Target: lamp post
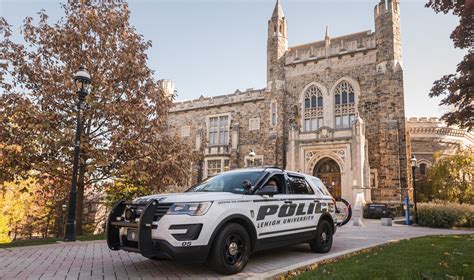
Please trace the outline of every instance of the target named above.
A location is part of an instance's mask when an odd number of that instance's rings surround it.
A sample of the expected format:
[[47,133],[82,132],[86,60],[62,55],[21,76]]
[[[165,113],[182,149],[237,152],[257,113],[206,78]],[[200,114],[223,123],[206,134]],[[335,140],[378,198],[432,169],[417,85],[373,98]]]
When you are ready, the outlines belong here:
[[62,221],[61,225],[60,232],[63,232],[64,234],[65,230],[66,214],[67,208],[67,204],[62,204],[61,207],[62,212],[61,213],[61,223]]
[[414,205],[415,223],[418,224],[417,205],[416,188],[415,171],[417,164],[417,160],[414,155],[412,155],[411,160],[412,173],[413,187],[413,193]]
[[76,240],[76,205],[77,193],[76,188],[78,172],[78,168],[80,151],[80,141],[82,124],[81,117],[81,112],[82,104],[86,97],[88,93],[88,89],[91,83],[91,79],[90,75],[86,70],[84,66],[80,66],[79,70],[78,70],[74,76],[74,83],[76,87],[76,92],[78,97],[77,108],[77,122],[74,146],[74,150],[73,169],[72,179],[69,202],[65,232],[64,241],[68,242]]
[[254,166],[254,162],[256,154],[254,151],[255,150],[251,150],[249,153],[250,160],[251,162],[251,166]]

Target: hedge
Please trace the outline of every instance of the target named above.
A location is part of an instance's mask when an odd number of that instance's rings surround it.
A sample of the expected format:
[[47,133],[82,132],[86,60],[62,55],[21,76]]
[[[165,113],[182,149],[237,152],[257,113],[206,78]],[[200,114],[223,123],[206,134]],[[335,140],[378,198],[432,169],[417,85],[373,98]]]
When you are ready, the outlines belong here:
[[442,228],[461,227],[474,227],[474,205],[470,204],[444,203],[419,203],[418,206],[418,221],[419,225],[425,226]]

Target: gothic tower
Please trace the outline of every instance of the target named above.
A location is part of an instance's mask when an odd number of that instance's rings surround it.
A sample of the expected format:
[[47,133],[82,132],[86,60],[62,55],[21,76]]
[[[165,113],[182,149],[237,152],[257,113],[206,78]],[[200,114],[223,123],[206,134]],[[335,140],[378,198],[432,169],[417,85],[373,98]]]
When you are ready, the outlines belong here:
[[[369,157],[370,165],[378,168],[378,176],[379,187],[384,190],[374,198],[378,201],[402,201],[403,197],[411,193],[409,188],[411,180],[410,171],[408,165],[409,154],[408,145],[408,140],[405,123],[403,78],[400,21],[400,0],[382,0],[374,7],[375,33],[375,38],[377,51],[376,55],[375,78],[376,86],[375,90],[376,96],[377,115],[370,118],[374,117],[378,120],[370,126],[377,127],[378,132],[368,136],[374,152]],[[370,123],[374,121],[366,120]]]
[[381,0],[381,2],[376,5],[374,9],[375,29],[376,43],[378,51],[377,54],[377,65],[385,68],[387,62],[395,66],[402,61],[401,39],[400,20],[400,4],[399,0]]
[[277,0],[271,19],[268,22],[267,52],[267,89],[269,90],[278,89],[283,84],[285,79],[284,60],[284,55],[288,48],[287,33],[287,22],[285,17],[279,0]]

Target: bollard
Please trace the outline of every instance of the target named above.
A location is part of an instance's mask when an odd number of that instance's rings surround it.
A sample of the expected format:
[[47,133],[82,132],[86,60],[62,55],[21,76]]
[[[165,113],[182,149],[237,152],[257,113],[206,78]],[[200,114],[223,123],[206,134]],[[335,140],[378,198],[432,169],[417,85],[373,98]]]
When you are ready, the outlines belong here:
[[392,226],[392,218],[390,217],[386,218],[381,218],[381,225],[384,226]]
[[404,197],[405,206],[406,210],[405,209],[406,220],[406,224],[409,225],[410,225],[410,204],[409,197],[407,196]]

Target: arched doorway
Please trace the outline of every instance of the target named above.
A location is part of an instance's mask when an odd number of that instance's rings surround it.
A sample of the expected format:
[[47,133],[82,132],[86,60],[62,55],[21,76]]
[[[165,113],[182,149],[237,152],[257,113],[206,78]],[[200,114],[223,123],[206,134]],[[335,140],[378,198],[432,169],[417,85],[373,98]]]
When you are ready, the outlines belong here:
[[321,179],[324,184],[330,192],[334,197],[341,197],[342,194],[341,189],[341,172],[339,166],[336,161],[330,158],[323,158],[316,164],[313,171],[313,175]]

